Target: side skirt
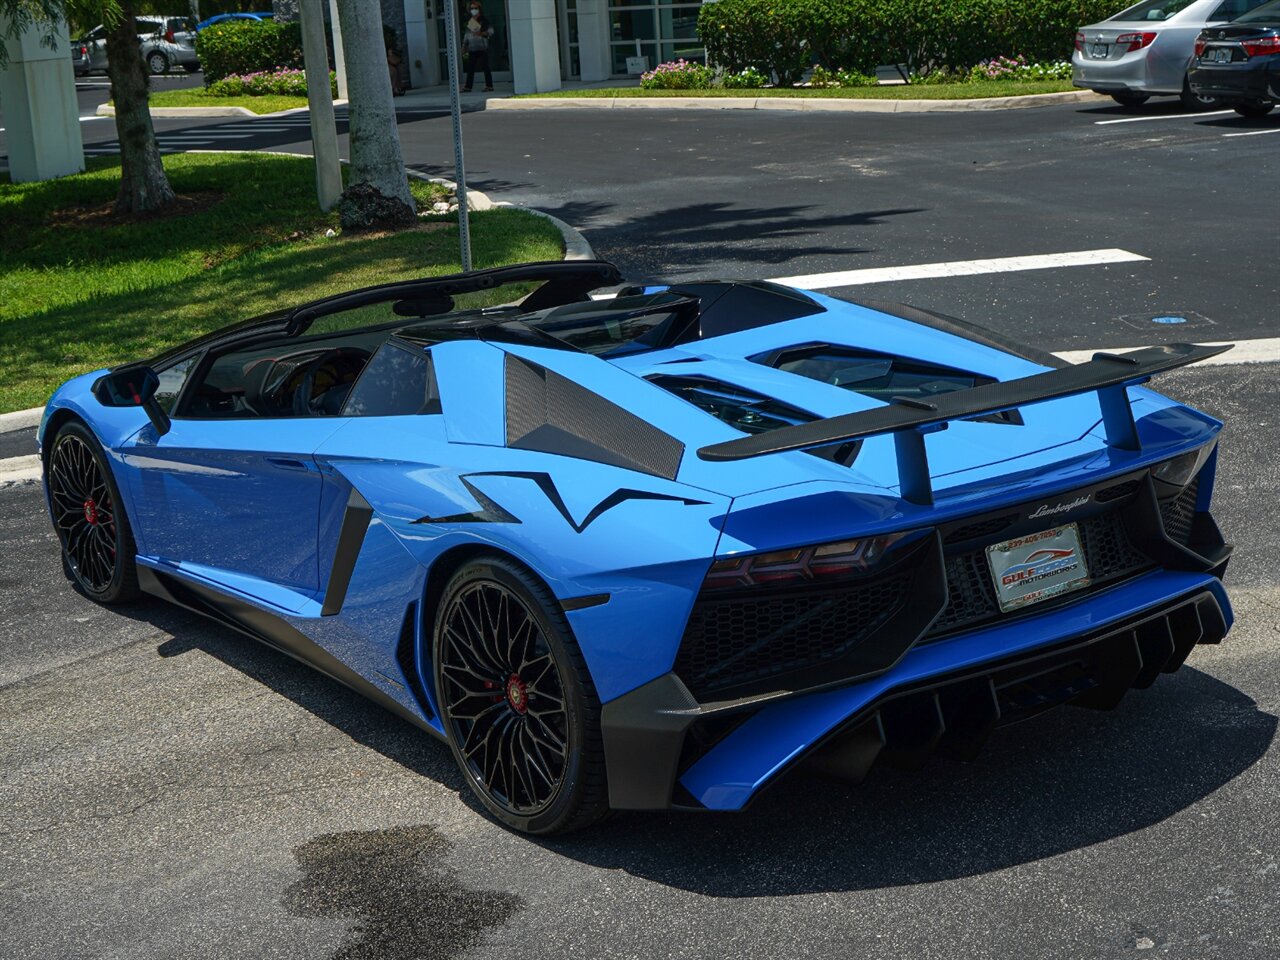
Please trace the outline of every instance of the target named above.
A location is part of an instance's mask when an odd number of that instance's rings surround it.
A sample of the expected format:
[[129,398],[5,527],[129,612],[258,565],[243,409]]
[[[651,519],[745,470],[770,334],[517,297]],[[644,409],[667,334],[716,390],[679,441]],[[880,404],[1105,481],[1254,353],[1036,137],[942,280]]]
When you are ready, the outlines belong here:
[[139,587],[149,594],[197,613],[259,641],[304,663],[344,685],[406,721],[442,740],[444,736],[426,720],[414,713],[355,672],[280,617],[245,602],[212,589],[139,564],[138,569]]

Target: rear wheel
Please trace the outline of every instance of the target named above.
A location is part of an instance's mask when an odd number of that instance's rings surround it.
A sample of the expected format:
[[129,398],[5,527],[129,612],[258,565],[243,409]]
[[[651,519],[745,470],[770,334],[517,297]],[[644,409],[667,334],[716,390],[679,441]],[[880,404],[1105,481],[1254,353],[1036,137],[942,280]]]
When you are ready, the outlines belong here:
[[1183,87],[1179,97],[1181,103],[1184,108],[1191,111],[1199,111],[1208,110],[1219,106],[1220,101],[1216,97],[1208,96],[1202,96],[1193,92],[1190,87],[1188,80],[1184,79]]
[[445,728],[455,759],[471,789],[494,817],[513,829],[533,834],[563,833],[590,825],[608,812],[599,706],[588,671],[557,602],[543,585],[511,561],[495,556],[471,562],[458,571],[446,586],[439,608],[433,642],[434,677]]
[[1141,105],[1149,99],[1148,95],[1124,91],[1126,92],[1115,92],[1110,94],[1113,100],[1122,106],[1129,107],[1136,107]]
[[1255,119],[1264,117],[1270,113],[1274,108],[1276,104],[1262,101],[1255,101],[1232,105],[1233,109],[1241,116],[1246,118]]
[[152,74],[162,74],[167,72],[169,68],[169,64],[168,59],[165,54],[159,51],[154,51],[148,55],[146,62],[148,70]]
[[108,604],[122,603],[136,598],[139,594],[135,556],[136,552],[129,524],[115,483],[98,442],[91,432],[80,423],[71,422],[61,428],[53,440],[46,469],[46,489],[54,526],[61,544],[64,566],[71,578],[94,600]]

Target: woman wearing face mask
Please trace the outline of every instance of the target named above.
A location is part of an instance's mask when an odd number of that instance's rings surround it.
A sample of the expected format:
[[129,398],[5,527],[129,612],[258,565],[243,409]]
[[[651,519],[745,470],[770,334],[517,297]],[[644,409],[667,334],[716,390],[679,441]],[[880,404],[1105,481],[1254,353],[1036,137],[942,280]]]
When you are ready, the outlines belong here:
[[489,56],[489,41],[495,32],[484,15],[480,2],[469,3],[470,18],[464,28],[464,48],[467,54],[466,78],[464,92],[471,92],[477,67],[483,70],[485,81],[484,91],[492,91],[493,87]]

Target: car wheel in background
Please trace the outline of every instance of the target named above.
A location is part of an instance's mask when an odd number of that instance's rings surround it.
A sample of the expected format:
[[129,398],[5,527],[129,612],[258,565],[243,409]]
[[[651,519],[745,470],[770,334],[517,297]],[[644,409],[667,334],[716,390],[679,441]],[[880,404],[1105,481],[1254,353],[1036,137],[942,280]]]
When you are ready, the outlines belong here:
[[154,51],[147,56],[146,64],[149,72],[153,74],[159,74],[166,73],[169,68],[169,64],[167,56],[163,53],[159,51]]
[[558,603],[545,586],[511,561],[495,555],[469,562],[448,581],[438,609],[432,647],[434,681],[446,734],[456,761],[471,788],[492,816],[513,829],[533,834],[561,833],[585,827],[608,813],[599,703],[583,659]]
[[1183,88],[1179,96],[1180,102],[1185,109],[1192,111],[1200,111],[1212,109],[1220,106],[1220,100],[1215,97],[1198,95],[1191,90],[1188,81],[1184,79]]
[[1127,92],[1116,92],[1108,94],[1119,104],[1128,107],[1136,107],[1141,105],[1149,99],[1149,95],[1143,94],[1135,93]]
[[87,428],[78,422],[70,422],[61,428],[53,439],[46,465],[45,483],[48,502],[61,547],[64,567],[71,579],[94,600],[108,605],[134,600],[139,594],[135,557],[136,551],[127,516],[116,485],[97,440]]
[[1256,119],[1264,117],[1270,113],[1274,108],[1276,104],[1262,101],[1250,101],[1252,102],[1239,103],[1232,105],[1235,112],[1241,116],[1247,118]]

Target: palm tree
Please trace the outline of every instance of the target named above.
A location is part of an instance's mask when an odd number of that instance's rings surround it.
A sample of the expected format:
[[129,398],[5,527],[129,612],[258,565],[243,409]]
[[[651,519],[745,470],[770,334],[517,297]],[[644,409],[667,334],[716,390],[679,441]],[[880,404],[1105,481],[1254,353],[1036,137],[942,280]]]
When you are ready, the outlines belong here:
[[339,207],[343,227],[393,227],[415,222],[415,205],[408,186],[397,129],[379,0],[337,0],[348,86],[350,161],[347,187]]
[[[46,29],[51,38],[53,24],[70,18],[82,23],[98,20],[107,28],[106,44],[111,92],[116,112],[116,125],[121,157],[121,183],[115,206],[116,212],[128,214],[153,211],[175,202],[176,198],[162,165],[148,104],[148,75],[143,61],[134,18],[134,0],[0,0],[0,12],[10,20],[14,34],[23,29]],[[6,57],[4,38],[0,36],[0,63]]]

